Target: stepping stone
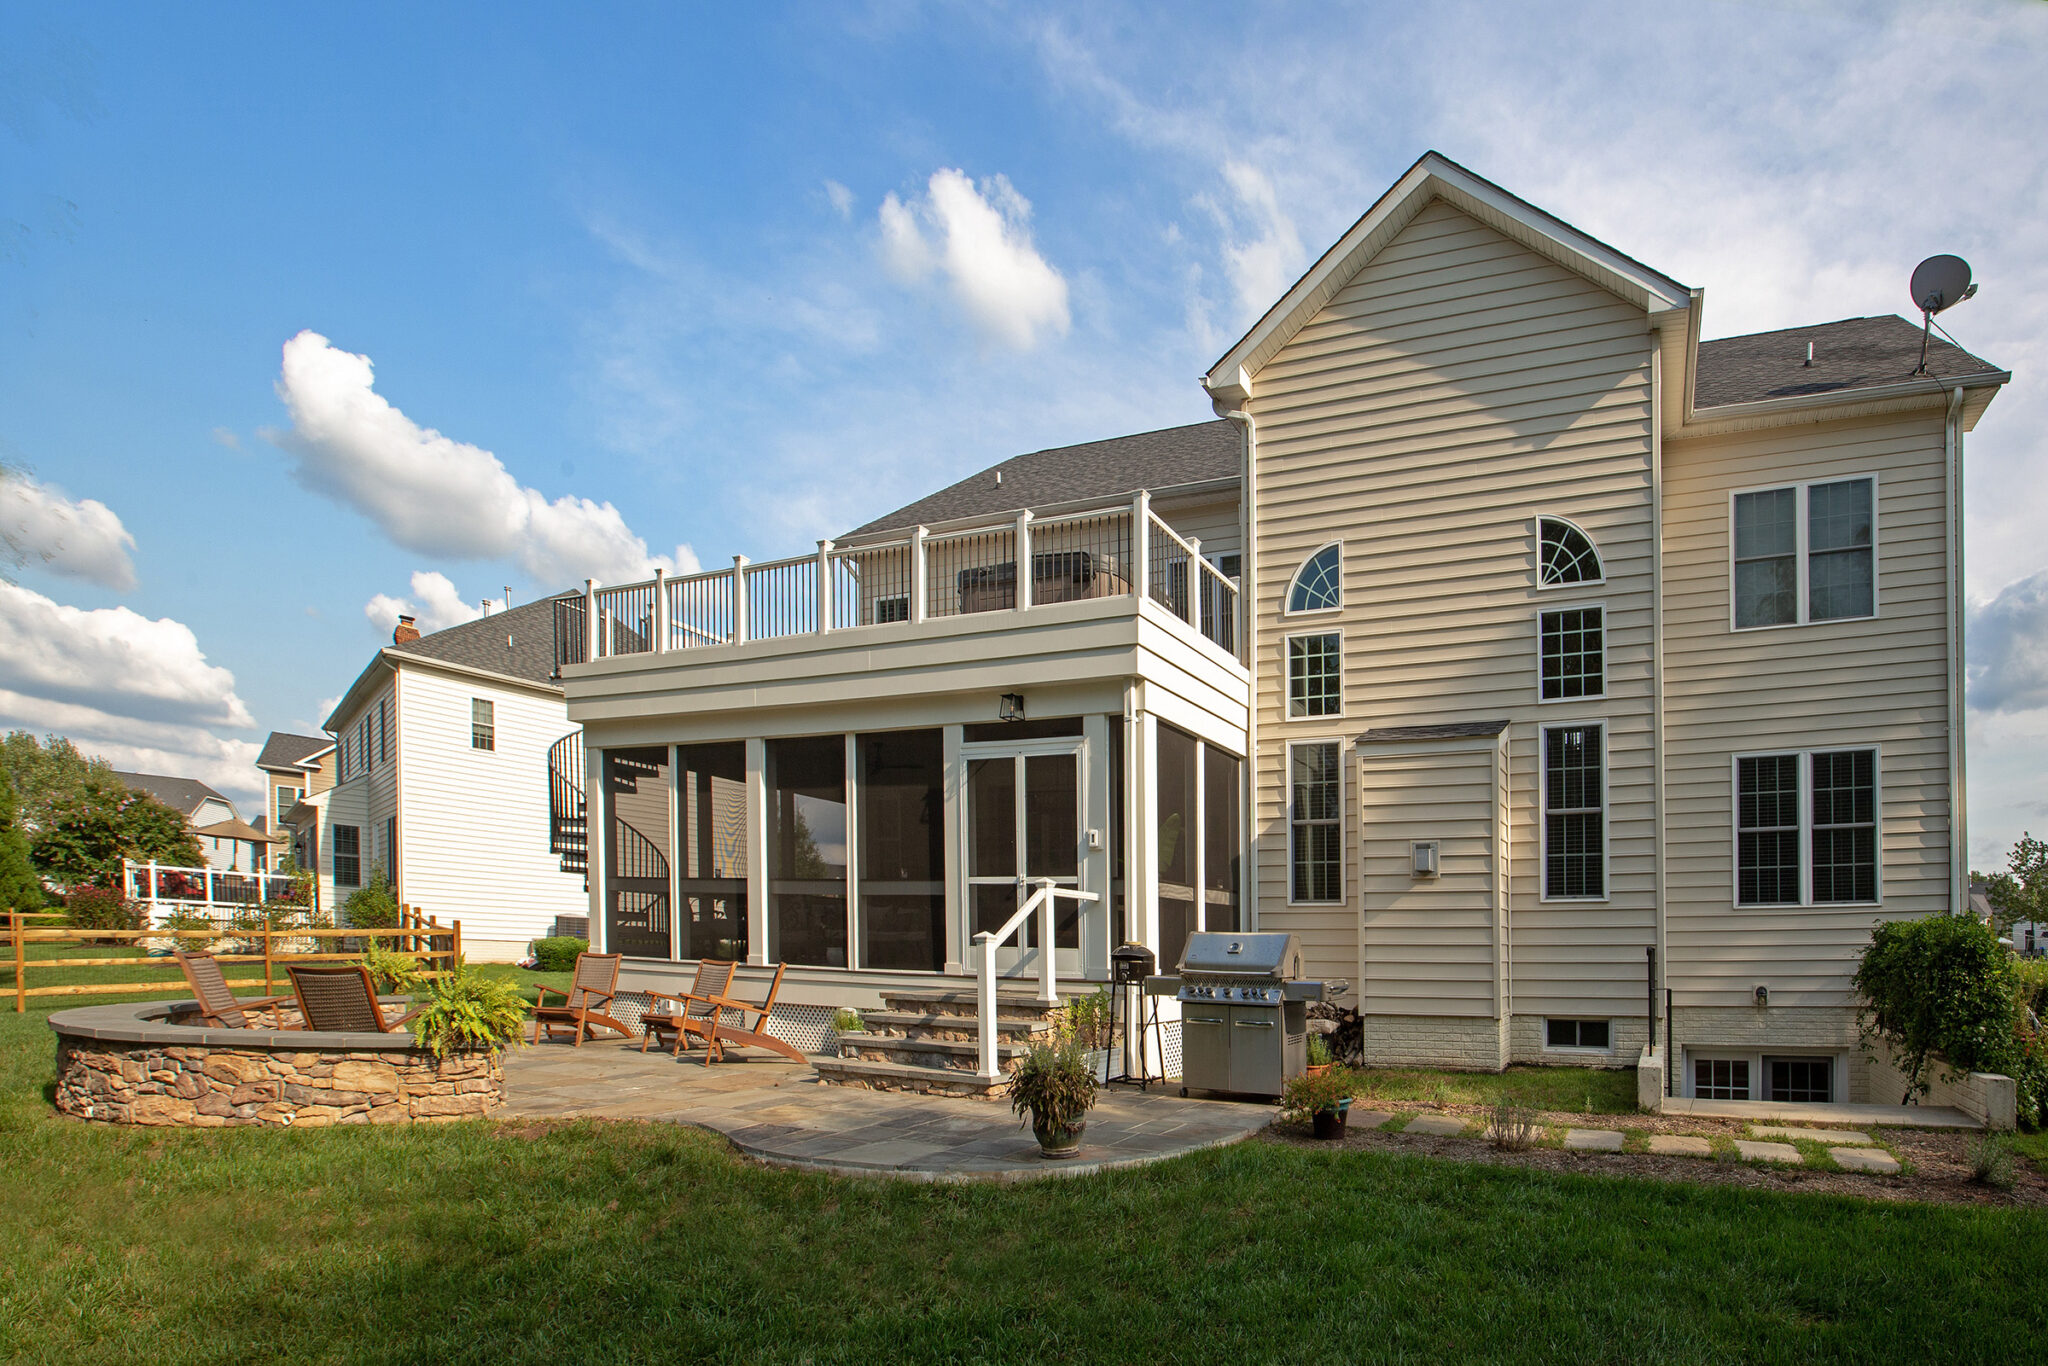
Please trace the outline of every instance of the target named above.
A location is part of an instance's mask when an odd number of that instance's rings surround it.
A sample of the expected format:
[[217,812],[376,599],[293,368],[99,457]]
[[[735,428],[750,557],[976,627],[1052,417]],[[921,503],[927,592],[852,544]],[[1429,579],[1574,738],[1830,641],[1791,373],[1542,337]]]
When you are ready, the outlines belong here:
[[1798,1165],[1802,1160],[1799,1150],[1789,1143],[1735,1140],[1735,1146],[1741,1158],[1752,1161],[1767,1161]]
[[1442,1136],[1458,1136],[1465,1132],[1468,1122],[1458,1117],[1444,1115],[1418,1115],[1404,1128],[1403,1133]]
[[1707,1157],[1711,1155],[1711,1142],[1705,1138],[1687,1135],[1654,1134],[1649,1137],[1648,1149],[1651,1154]]
[[1569,1150],[1609,1152],[1621,1152],[1625,1136],[1619,1131],[1568,1129],[1564,1137],[1564,1147]]
[[1844,1145],[1872,1145],[1872,1139],[1864,1132],[1848,1130],[1834,1130],[1792,1126],[1752,1126],[1754,1134],[1759,1138],[1788,1141],[1805,1139],[1827,1144]]
[[1347,1129],[1377,1129],[1395,1117],[1393,1112],[1385,1112],[1353,1109],[1348,1112]]
[[1844,1170],[1885,1174],[1896,1174],[1900,1169],[1900,1163],[1886,1151],[1874,1148],[1830,1147],[1828,1153]]

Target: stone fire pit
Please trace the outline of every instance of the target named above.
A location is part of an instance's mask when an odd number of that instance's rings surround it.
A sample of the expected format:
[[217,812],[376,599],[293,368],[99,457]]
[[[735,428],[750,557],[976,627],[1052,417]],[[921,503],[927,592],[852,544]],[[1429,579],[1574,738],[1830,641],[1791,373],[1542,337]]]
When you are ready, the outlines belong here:
[[148,1126],[219,1127],[402,1123],[480,1117],[505,1101],[499,1054],[487,1050],[458,1053],[442,1059],[419,1047],[410,1032],[364,1033],[209,1028],[199,1024],[194,1001],[95,1006],[56,1012],[47,1020],[58,1041],[56,1105],[64,1113],[89,1121]]

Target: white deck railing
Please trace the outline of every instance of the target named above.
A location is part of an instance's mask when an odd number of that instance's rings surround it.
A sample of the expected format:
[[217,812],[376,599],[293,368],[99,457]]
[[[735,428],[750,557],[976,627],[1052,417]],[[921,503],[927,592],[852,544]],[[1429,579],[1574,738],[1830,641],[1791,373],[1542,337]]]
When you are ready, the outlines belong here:
[[166,905],[176,909],[229,909],[288,902],[293,895],[293,877],[277,873],[249,873],[205,867],[185,867],[123,860],[124,895],[129,899],[150,906],[153,915]]
[[583,598],[557,600],[555,621],[557,666],[612,656],[675,651],[797,636],[893,622],[911,622],[1103,597],[1148,596],[1233,657],[1238,656],[1238,586],[1201,557],[1199,542],[1182,538],[1151,510],[1149,494],[1142,491],[1128,503],[1044,517],[1026,511],[1003,519],[930,530],[920,525],[905,536],[843,547],[821,540],[814,554],[756,564],[735,556],[732,567],[609,587],[587,582]]
[[1037,879],[1036,888],[998,930],[979,932],[972,938],[976,949],[979,1074],[984,1080],[999,1080],[1002,1076],[997,1057],[997,978],[995,962],[996,952],[1013,937],[1022,952],[1022,927],[1035,916],[1038,920],[1037,945],[1039,1000],[1049,1003],[1057,1002],[1055,979],[1055,909],[1058,898],[1084,903],[1098,902],[1099,895],[1059,886],[1050,879]]

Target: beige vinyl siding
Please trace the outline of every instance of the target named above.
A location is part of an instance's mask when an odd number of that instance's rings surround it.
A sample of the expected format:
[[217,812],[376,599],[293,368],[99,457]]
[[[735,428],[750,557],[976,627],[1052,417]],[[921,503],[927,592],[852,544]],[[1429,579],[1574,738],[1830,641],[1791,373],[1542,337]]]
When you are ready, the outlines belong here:
[[[584,914],[589,904],[581,875],[561,872],[559,857],[549,852],[548,748],[573,729],[562,698],[408,665],[401,686],[404,773],[400,837],[407,900],[445,922],[461,918],[466,943],[495,943],[523,948],[525,941],[549,932],[556,914]],[[471,746],[471,701],[479,697],[494,703],[495,750],[481,751]]]
[[[1682,1006],[1746,1005],[1756,984],[1770,986],[1772,1006],[1841,1006],[1853,1003],[1849,979],[1873,923],[1947,909],[1950,829],[1946,635],[1945,454],[1940,410],[1875,419],[1763,430],[1666,444],[1667,894],[1668,976]],[[1734,902],[1733,755],[1746,753],[1855,747],[1879,748],[1882,907],[1737,908]],[[1730,619],[1730,493],[1862,475],[1877,477],[1878,617],[1734,632]]]
[[[1654,879],[1651,725],[1651,339],[1645,313],[1439,201],[1429,205],[1253,378],[1257,457],[1259,659],[1254,664],[1260,747],[1257,801],[1261,926],[1301,934],[1311,971],[1339,977],[1358,970],[1359,918],[1379,911],[1370,898],[1332,909],[1286,907],[1287,850],[1283,766],[1287,739],[1332,731],[1331,722],[1284,717],[1284,637],[1301,629],[1344,630],[1343,734],[1354,737],[1371,726],[1507,719],[1513,1009],[1603,1016],[1641,1010],[1643,947],[1652,942]],[[1596,720],[1607,724],[1609,899],[1599,903],[1543,903],[1539,898],[1537,724]],[[1543,607],[1605,604],[1606,698],[1537,704],[1537,614]],[[1536,591],[1535,519],[1543,512],[1569,517],[1596,540],[1607,574],[1601,587]],[[1282,598],[1301,559],[1336,537],[1345,542],[1343,611],[1304,618],[1285,618]],[[1374,938],[1367,953],[1423,954],[1431,931],[1416,927],[1412,944]],[[1354,812],[1346,849],[1360,848]],[[1466,979],[1444,973],[1444,992]]]
[[1198,540],[1204,556],[1238,553],[1241,546],[1241,510],[1235,495],[1224,500],[1185,506],[1155,503],[1155,509],[1162,520],[1183,539]]

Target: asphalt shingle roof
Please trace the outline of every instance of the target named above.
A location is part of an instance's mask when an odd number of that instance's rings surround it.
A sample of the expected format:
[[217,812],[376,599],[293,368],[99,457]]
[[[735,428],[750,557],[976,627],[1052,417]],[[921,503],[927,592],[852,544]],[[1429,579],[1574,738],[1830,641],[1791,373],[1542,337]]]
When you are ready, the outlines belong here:
[[331,746],[333,742],[325,737],[311,737],[273,731],[268,737],[255,765],[261,769],[294,767],[310,756]]
[[[1694,404],[1701,410],[1733,404],[1880,387],[1912,381],[1920,356],[1922,328],[1897,315],[1882,315],[1699,342]],[[1927,364],[1929,376],[1948,379],[1999,372],[1999,368],[1934,335],[1929,344]],[[1813,365],[1805,365],[1808,343],[1814,344]]]
[[1085,499],[1112,499],[1139,491],[1239,476],[1242,441],[1235,423],[1217,420],[1014,456],[846,534],[853,537],[970,517],[988,516]]
[[393,648],[402,653],[543,683],[552,683],[555,665],[554,598],[545,598],[427,635]]
[[1497,736],[1511,724],[1506,720],[1486,720],[1372,728],[1357,738],[1357,743],[1362,744]]
[[216,800],[232,806],[230,800],[202,781],[171,776],[135,773],[116,770],[114,774],[129,790],[145,792],[189,818],[205,800]]

